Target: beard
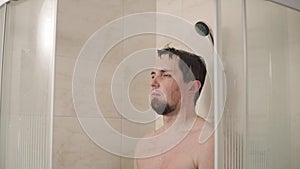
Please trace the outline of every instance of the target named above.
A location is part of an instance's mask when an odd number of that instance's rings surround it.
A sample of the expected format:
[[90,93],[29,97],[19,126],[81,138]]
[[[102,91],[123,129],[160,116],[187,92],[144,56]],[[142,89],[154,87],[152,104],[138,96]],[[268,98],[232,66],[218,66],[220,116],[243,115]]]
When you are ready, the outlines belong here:
[[156,113],[160,115],[166,115],[175,110],[176,105],[172,106],[165,101],[166,100],[161,100],[157,98],[153,98],[151,101],[151,106]]

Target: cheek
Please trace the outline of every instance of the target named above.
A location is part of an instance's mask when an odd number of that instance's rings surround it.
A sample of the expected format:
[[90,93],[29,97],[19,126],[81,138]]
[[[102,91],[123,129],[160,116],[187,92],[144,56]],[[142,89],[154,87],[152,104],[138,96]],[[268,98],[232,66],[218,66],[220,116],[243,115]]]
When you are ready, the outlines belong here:
[[177,84],[178,83],[173,83],[172,85],[172,89],[173,89],[171,94],[173,99],[178,100],[181,98],[181,94],[180,89]]

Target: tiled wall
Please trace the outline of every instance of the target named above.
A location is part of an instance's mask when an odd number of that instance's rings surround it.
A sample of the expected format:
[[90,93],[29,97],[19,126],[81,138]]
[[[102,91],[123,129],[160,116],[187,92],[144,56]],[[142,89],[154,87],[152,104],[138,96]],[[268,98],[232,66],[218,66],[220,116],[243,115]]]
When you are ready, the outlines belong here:
[[[96,169],[100,168],[123,169],[129,169],[133,168],[133,159],[121,157],[112,154],[98,147],[87,135],[81,127],[75,112],[72,100],[72,77],[76,59],[85,42],[92,34],[102,26],[113,20],[125,15],[140,12],[154,12],[156,11],[170,13],[187,19],[193,23],[199,20],[204,21],[213,28],[213,0],[204,0],[182,1],[184,0],[166,1],[160,0],[156,1],[142,0],[113,0],[109,1],[89,0],[58,0],[57,33],[56,62],[55,91],[54,126],[53,145],[53,169]],[[152,130],[156,127],[154,122],[147,124],[138,124],[125,119],[116,110],[113,105],[110,90],[112,74],[116,68],[124,58],[133,53],[143,49],[161,47],[165,43],[164,38],[151,35],[139,35],[124,40],[113,47],[106,56],[98,70],[95,81],[97,102],[103,113],[105,118],[110,124],[114,128],[120,132],[129,136],[140,137]],[[137,75],[132,82],[129,90],[132,103],[137,109],[142,110],[149,108],[147,103],[149,80],[147,71],[143,71]],[[205,94],[202,105],[207,105],[208,100],[210,100],[210,84],[206,86],[208,92]]]
[[[122,158],[112,154],[100,148],[88,137],[81,127],[75,112],[72,100],[72,79],[74,66],[80,50],[89,37],[102,26],[122,16],[137,12],[155,11],[156,5],[156,1],[136,0],[122,0],[102,1],[92,0],[88,1],[84,0],[78,0],[74,1],[68,0],[58,0],[57,31],[56,67],[55,86],[55,98],[54,121],[53,146],[53,169],[98,169],[103,168],[120,169],[133,168],[132,159]],[[155,36],[143,36],[141,37],[135,37],[125,40],[113,47],[106,56],[98,70],[96,78],[96,94],[97,100],[105,118],[113,128],[124,134],[140,137],[148,131],[154,129],[154,124],[136,126],[137,124],[131,123],[119,115],[114,107],[110,92],[111,80],[112,75],[118,64],[129,54],[140,49],[151,47],[155,47]],[[144,81],[148,85],[145,79],[136,81],[138,82]],[[145,97],[143,96],[135,95],[135,98]],[[148,91],[142,90],[144,95]],[[133,98],[132,102],[138,100]]]

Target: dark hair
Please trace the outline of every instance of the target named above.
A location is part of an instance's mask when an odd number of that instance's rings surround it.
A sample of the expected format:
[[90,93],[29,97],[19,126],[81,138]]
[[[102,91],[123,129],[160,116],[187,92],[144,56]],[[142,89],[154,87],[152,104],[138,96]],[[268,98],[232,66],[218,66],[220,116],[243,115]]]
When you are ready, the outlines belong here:
[[206,65],[204,60],[202,57],[192,53],[186,51],[168,47],[158,50],[157,50],[159,58],[160,57],[165,54],[166,54],[171,58],[175,55],[179,57],[181,60],[179,63],[180,70],[181,70],[183,74],[184,82],[188,82],[192,80],[199,80],[201,83],[201,87],[198,92],[195,96],[194,100],[196,104],[196,102],[200,95],[202,88],[204,84],[207,71],[206,69]]

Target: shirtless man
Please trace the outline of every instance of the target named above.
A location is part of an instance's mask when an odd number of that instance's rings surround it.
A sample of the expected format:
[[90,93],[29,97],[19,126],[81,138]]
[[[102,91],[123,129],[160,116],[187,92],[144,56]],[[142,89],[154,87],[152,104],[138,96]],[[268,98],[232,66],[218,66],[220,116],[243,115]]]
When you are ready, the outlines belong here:
[[[199,136],[205,122],[203,118],[197,116],[195,112],[195,105],[200,93],[205,80],[206,72],[205,64],[202,58],[198,56],[185,51],[172,48],[165,48],[158,51],[158,56],[155,63],[155,67],[151,72],[151,78],[152,78],[150,86],[151,92],[151,106],[158,114],[163,115],[163,126],[157,130],[145,136],[145,138],[157,136],[173,126],[171,125],[176,125],[173,131],[173,136],[181,135],[183,131],[187,133],[178,143],[168,150],[148,157],[136,158],[135,163],[135,168],[138,169],[214,169],[214,135],[210,136],[204,143],[199,143]],[[154,149],[160,145],[170,142],[174,138],[169,136],[168,137],[155,143],[151,144]],[[187,128],[188,124],[192,124],[188,131]],[[181,120],[176,123],[180,115]]]

